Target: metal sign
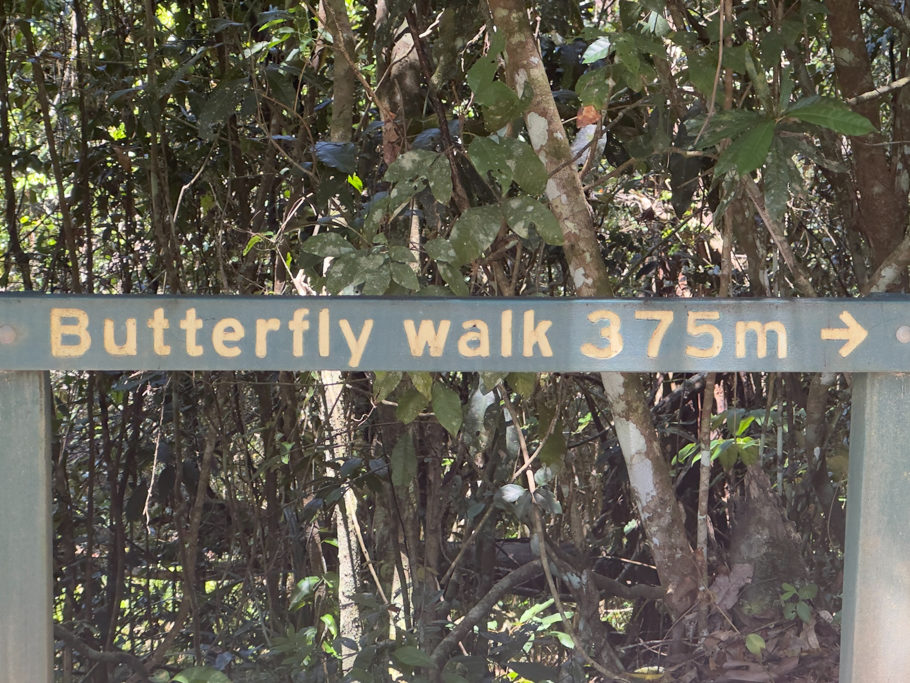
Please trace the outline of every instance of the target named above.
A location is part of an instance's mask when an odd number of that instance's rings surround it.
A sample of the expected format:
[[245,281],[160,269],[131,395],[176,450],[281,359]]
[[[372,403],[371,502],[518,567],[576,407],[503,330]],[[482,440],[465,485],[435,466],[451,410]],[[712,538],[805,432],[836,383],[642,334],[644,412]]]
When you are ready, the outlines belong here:
[[37,296],[0,294],[0,370],[72,369],[81,370],[159,369],[164,370],[294,369],[570,371],[910,371],[910,299],[650,299],[616,300],[537,298],[506,299],[311,297]]
[[0,681],[52,682],[52,578],[50,480],[50,396],[47,370],[220,370],[243,369],[318,370],[322,369],[551,371],[856,371],[851,431],[850,480],[840,677],[842,681],[892,680],[894,672],[910,670],[910,649],[903,646],[910,625],[910,541],[899,501],[910,500],[906,416],[910,414],[910,374],[910,340],[910,297],[855,300],[821,299],[657,299],[611,300],[536,298],[506,299],[399,299],[356,297],[194,297],[92,296],[0,294],[0,527],[0,586],[16,586],[14,591],[0,591]]

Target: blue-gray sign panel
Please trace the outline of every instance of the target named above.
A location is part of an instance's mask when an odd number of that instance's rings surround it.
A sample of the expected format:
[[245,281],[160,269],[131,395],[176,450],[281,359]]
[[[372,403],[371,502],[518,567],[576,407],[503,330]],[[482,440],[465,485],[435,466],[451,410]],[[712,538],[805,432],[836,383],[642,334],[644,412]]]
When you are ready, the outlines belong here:
[[687,371],[716,370],[910,372],[910,299],[650,299],[616,300],[533,298],[509,299],[463,299],[336,297],[205,297],[85,296],[0,294],[0,370],[65,369],[121,370],[126,369],[199,370],[258,369],[317,370],[324,369],[550,371]]

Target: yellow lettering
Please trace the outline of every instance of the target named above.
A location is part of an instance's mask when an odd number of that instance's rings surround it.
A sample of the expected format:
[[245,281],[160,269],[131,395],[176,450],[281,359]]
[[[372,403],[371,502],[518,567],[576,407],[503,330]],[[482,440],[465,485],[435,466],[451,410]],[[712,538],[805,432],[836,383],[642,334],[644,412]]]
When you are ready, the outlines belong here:
[[706,335],[710,336],[712,340],[710,346],[703,348],[687,345],[685,351],[686,355],[697,358],[712,358],[718,355],[722,347],[722,336],[720,330],[714,325],[698,322],[702,320],[718,320],[720,316],[718,311],[689,311],[687,321],[687,333],[694,337]]
[[153,350],[158,355],[169,355],[171,351],[171,347],[164,342],[164,330],[169,329],[169,321],[164,315],[164,309],[159,307],[154,310],[153,317],[147,321],[147,326],[153,330]]
[[292,352],[295,357],[302,357],[304,352],[303,337],[303,332],[309,328],[309,322],[305,319],[309,312],[309,308],[297,308],[294,313],[292,319],[287,325],[292,332]]
[[513,313],[511,310],[506,310],[501,313],[501,328],[500,351],[502,357],[512,357],[512,335]]
[[413,320],[407,318],[403,323],[412,356],[421,357],[427,347],[431,356],[438,357],[442,355],[444,347],[451,324],[450,320],[443,320],[439,322],[438,328],[434,328],[433,321],[424,319],[420,321],[420,325],[416,328]]
[[189,356],[197,357],[203,355],[203,349],[196,341],[196,332],[203,327],[203,322],[197,317],[195,308],[189,308],[184,317],[179,323],[179,327],[186,331],[186,351]]
[[619,332],[621,323],[619,316],[611,311],[603,309],[590,312],[587,317],[590,322],[594,323],[606,320],[608,324],[600,328],[600,335],[607,343],[606,347],[599,347],[590,343],[581,344],[580,350],[586,356],[598,359],[607,359],[615,356],[623,350],[623,339]]
[[[277,318],[271,318],[267,319],[256,319],[256,325],[255,348],[255,355],[259,358],[264,358],[267,354],[267,336],[270,331],[278,331],[281,326],[281,321]],[[289,326],[294,323],[292,321]]]
[[324,308],[320,310],[318,328],[318,349],[320,357],[328,357],[330,354],[330,312],[328,308]]
[[671,310],[637,310],[634,315],[636,319],[657,321],[657,324],[649,340],[646,353],[649,358],[654,358],[658,356],[662,340],[674,317],[674,312]]
[[488,325],[482,320],[475,319],[466,321],[462,324],[462,328],[467,331],[458,339],[458,350],[461,355],[467,357],[489,357],[490,353],[489,336],[489,332]]
[[351,353],[349,364],[350,367],[355,367],[359,364],[371,332],[373,325],[373,319],[366,319],[363,324],[360,335],[355,338],[352,328],[347,319],[340,319],[339,324],[348,346]]
[[118,345],[115,340],[115,325],[112,319],[106,318],[104,321],[103,332],[104,348],[107,353],[114,356],[135,356],[137,353],[137,335],[136,331],[137,327],[135,318],[128,318],[125,322],[126,340],[122,345]]
[[[51,352],[54,357],[78,357],[82,355],[90,348],[91,338],[87,330],[89,318],[86,312],[80,309],[72,308],[51,308],[50,316]],[[66,344],[62,341],[64,336],[78,337],[78,342]],[[75,322],[64,323],[63,319],[69,319]]]
[[767,354],[767,340],[768,332],[774,332],[777,340],[777,358],[786,358],[788,354],[786,329],[780,321],[773,321],[763,324],[757,321],[737,321],[735,328],[735,353],[737,358],[744,358],[746,354],[746,336],[749,331],[754,332],[756,336],[756,349],[758,358],[764,358]]
[[216,323],[212,332],[212,346],[219,355],[225,357],[235,357],[241,354],[241,349],[234,346],[228,346],[228,343],[241,340],[245,335],[245,331],[243,326],[240,321],[234,318],[223,318]]
[[524,312],[523,321],[524,325],[523,330],[523,356],[530,357],[534,355],[534,345],[539,346],[541,355],[545,357],[551,357],[553,354],[550,345],[546,336],[547,330],[552,326],[552,321],[547,320],[543,320],[536,324],[534,318],[535,314],[534,310],[529,310]]

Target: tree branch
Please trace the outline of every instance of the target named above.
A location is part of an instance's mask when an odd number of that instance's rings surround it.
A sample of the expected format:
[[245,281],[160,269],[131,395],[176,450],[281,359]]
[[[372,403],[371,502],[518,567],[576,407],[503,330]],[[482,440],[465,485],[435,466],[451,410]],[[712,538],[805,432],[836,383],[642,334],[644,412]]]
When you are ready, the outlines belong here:
[[53,632],[55,638],[62,641],[68,646],[77,651],[88,659],[96,662],[118,664],[123,664],[132,669],[145,682],[150,679],[150,673],[141,659],[133,654],[121,650],[101,651],[94,649],[80,639],[73,633],[61,625],[54,623]]
[[530,562],[509,573],[494,585],[490,589],[465,615],[455,627],[436,647],[431,656],[434,663],[438,669],[442,668],[448,655],[452,652],[461,640],[479,623],[484,619],[498,602],[516,586],[534,577],[541,569],[541,563],[538,559]]

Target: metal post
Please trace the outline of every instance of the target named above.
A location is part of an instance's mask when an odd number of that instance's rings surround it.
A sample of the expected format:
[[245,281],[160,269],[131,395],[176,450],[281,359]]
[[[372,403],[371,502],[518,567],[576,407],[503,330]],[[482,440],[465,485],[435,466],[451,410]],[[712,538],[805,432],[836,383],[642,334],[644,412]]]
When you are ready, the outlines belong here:
[[910,629],[910,518],[907,514],[907,503],[910,499],[910,374],[860,374],[854,376],[850,453],[840,672],[841,682],[870,683],[905,680],[910,667],[910,649],[905,642]]
[[53,650],[52,625],[52,529],[51,523],[49,385],[47,372],[0,372],[0,681],[46,683],[52,682]]

